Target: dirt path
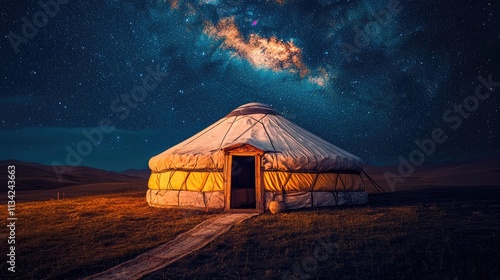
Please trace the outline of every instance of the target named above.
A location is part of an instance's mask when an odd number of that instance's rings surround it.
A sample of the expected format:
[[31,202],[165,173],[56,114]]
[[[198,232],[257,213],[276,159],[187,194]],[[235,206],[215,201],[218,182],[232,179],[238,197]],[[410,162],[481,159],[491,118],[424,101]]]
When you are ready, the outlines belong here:
[[207,220],[201,223],[189,231],[181,234],[169,242],[140,255],[133,259],[102,272],[84,279],[118,279],[122,280],[131,279],[138,279],[147,274],[165,267],[174,262],[195,251],[200,249],[228,230],[234,225],[259,214],[255,213],[240,213],[236,214],[224,214]]

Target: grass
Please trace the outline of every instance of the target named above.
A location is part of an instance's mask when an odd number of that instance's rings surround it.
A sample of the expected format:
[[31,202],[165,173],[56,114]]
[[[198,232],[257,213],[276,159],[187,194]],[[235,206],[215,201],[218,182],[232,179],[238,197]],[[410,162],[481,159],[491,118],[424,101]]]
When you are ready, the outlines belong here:
[[[500,188],[475,189],[455,191],[448,189],[377,195],[372,194],[370,204],[363,206],[294,211],[276,215],[264,214],[239,224],[204,248],[161,270],[148,275],[144,279],[395,279],[500,279],[500,201],[494,197],[500,197]],[[151,208],[147,205],[143,193],[120,194],[52,201],[17,204],[18,229],[16,239],[19,243],[16,253],[17,275],[23,279],[71,279],[102,271],[172,239],[178,234],[195,226],[210,215],[201,211]],[[0,268],[3,274],[8,266],[3,262]],[[3,230],[1,239],[6,240]]]
[[[178,234],[190,229],[211,215],[201,211],[174,209],[163,209],[150,207],[146,204],[144,191],[128,193],[37,202],[24,202],[16,205],[16,275],[21,279],[69,279],[97,273],[134,257],[148,250],[171,240]],[[2,252],[6,252],[7,231],[2,230],[0,238],[5,241],[2,245]],[[9,266],[2,260],[0,271],[4,274]],[[6,221],[5,210],[0,219]]]
[[[148,275],[145,279],[358,279],[500,279],[500,202],[493,197],[500,197],[500,190],[472,190],[454,196],[453,190],[443,190],[435,199],[424,192],[377,195],[372,195],[370,204],[366,206],[297,211],[275,215],[262,215],[237,226],[201,250],[164,269]],[[412,202],[400,203],[399,200],[411,202],[411,197],[417,197]],[[437,192],[429,191],[435,196]]]

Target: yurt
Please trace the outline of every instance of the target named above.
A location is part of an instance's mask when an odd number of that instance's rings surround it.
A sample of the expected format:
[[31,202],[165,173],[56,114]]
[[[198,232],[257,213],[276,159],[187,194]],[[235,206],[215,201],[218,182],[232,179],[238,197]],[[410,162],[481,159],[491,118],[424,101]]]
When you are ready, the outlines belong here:
[[151,206],[164,207],[202,208],[209,210],[242,211],[264,211],[277,202],[288,209],[292,209],[366,203],[368,199],[361,176],[364,164],[360,158],[328,142],[286,119],[270,106],[258,103],[250,103],[238,107],[221,119],[188,139],[151,158],[149,162],[151,173],[148,184],[147,201]]

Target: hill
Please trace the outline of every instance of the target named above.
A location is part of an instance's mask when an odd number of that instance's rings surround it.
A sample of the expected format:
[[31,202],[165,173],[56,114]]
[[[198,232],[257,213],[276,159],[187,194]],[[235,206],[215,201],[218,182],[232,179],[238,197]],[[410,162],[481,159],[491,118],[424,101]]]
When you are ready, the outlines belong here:
[[[73,197],[85,195],[98,194],[113,192],[120,192],[132,190],[146,189],[147,184],[147,180],[144,175],[140,176],[140,171],[134,174],[130,172],[122,173],[107,171],[83,166],[73,167],[68,167],[71,171],[64,174],[61,181],[52,166],[47,166],[36,163],[23,162],[12,160],[0,161],[0,170],[4,170],[7,176],[7,165],[15,165],[16,197],[16,201],[22,201],[41,200],[54,198],[61,197]],[[0,201],[6,200],[6,197],[0,195]],[[145,174],[146,170],[141,173]]]
[[[395,184],[393,188],[389,185],[386,177],[387,171],[395,175],[400,176],[398,171],[399,165],[381,166],[366,166],[365,171],[388,192],[399,191],[409,191],[433,188],[451,187],[490,186],[500,186],[500,156],[481,159],[472,159],[460,161],[447,161],[439,163],[425,163],[421,166],[415,167],[414,173],[406,178],[400,177],[405,181]],[[368,192],[375,192],[369,185]]]
[[[7,165],[16,165],[16,184],[17,200],[24,201],[53,199],[59,197],[72,197],[117,192],[146,190],[150,171],[132,169],[121,172],[113,172],[87,167],[70,167],[72,171],[62,176],[63,180],[59,180],[52,166],[47,166],[36,163],[32,163],[9,160],[0,162],[0,170],[7,172]],[[392,187],[388,184],[386,177],[388,172],[399,176],[398,165],[380,166],[368,166],[364,169],[375,181],[381,185],[386,192],[404,192],[437,188],[441,189],[445,188],[452,189],[475,186],[487,187],[492,186],[500,186],[500,156],[483,159],[470,159],[462,161],[450,161],[438,163],[426,163],[416,168],[412,175],[405,178],[401,176],[403,180]],[[366,179],[366,188],[369,193],[378,193]],[[5,201],[7,197],[0,197],[0,201]]]
[[148,169],[139,170],[135,169],[129,169],[119,173],[121,174],[133,177],[138,177],[148,179],[151,173],[152,172]]

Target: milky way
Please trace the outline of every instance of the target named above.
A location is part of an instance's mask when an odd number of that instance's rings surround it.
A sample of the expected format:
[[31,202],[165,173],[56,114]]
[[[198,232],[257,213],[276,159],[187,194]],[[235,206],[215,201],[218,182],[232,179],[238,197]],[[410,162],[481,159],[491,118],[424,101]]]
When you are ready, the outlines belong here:
[[[500,87],[488,91],[488,75],[493,82],[500,81],[500,3],[492,1],[458,1],[452,5],[446,1],[319,1],[245,1],[241,0],[213,1],[116,1],[108,0],[93,4],[77,1],[48,1],[45,6],[29,1],[18,1],[2,5],[0,50],[2,65],[0,80],[2,113],[0,158],[50,163],[85,165],[112,170],[145,168],[150,157],[183,140],[221,118],[233,109],[246,102],[260,102],[271,105],[290,120],[372,164],[396,163],[399,155],[406,156],[417,147],[414,141],[428,139],[436,128],[443,129],[448,137],[426,160],[433,161],[487,156],[499,153],[500,131],[498,124]],[[483,99],[468,99],[480,85],[491,95]],[[98,133],[103,122],[115,129]],[[79,153],[79,160],[67,156],[73,152]]]

